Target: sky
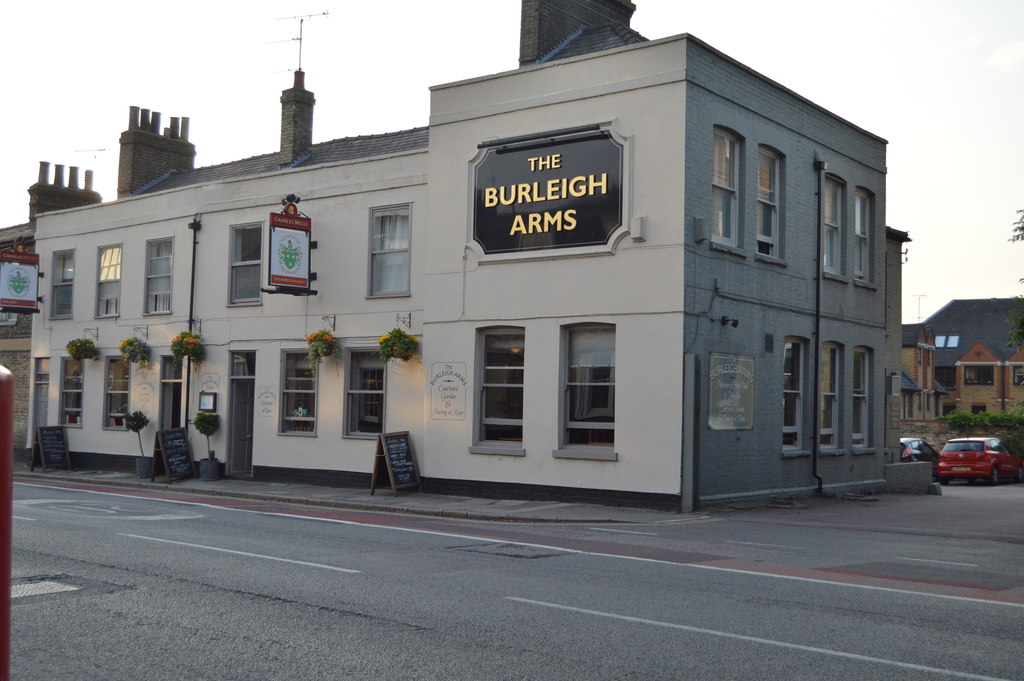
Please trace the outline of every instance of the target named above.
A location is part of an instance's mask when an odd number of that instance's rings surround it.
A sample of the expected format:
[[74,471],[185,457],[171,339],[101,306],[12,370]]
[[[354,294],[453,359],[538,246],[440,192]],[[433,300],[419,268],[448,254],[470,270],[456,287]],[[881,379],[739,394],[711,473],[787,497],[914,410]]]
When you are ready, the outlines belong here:
[[[127,127],[130,106],[161,112],[162,128],[174,117],[188,117],[198,168],[277,151],[280,142],[280,92],[292,86],[292,71],[300,65],[316,98],[314,141],[402,130],[429,124],[429,86],[515,69],[518,65],[520,0],[226,1],[125,2],[118,0],[91,2],[8,2],[5,38],[0,44],[5,99],[2,131],[6,160],[0,167],[0,227],[24,223],[28,217],[28,187],[37,181],[40,161],[94,171],[94,187],[107,201],[116,198],[118,137]],[[910,234],[903,270],[903,322],[921,322],[953,299],[1024,296],[1024,243],[1009,243],[1018,210],[1024,209],[1024,0],[863,0],[857,3],[823,3],[818,0],[731,0],[724,15],[721,4],[662,0],[636,0],[632,27],[650,40],[688,33],[852,123],[887,140],[887,225]]]

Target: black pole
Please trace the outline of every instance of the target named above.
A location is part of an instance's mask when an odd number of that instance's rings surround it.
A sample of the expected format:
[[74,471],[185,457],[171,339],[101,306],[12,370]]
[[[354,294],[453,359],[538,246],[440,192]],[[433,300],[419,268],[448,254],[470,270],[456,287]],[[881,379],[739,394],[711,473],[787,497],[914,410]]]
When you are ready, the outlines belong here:
[[[188,331],[192,333],[194,326],[195,289],[198,234],[201,228],[201,215],[197,213],[187,227],[193,232],[189,302]],[[187,356],[185,370],[185,425],[187,426],[190,422],[191,371],[192,367],[192,358]]]

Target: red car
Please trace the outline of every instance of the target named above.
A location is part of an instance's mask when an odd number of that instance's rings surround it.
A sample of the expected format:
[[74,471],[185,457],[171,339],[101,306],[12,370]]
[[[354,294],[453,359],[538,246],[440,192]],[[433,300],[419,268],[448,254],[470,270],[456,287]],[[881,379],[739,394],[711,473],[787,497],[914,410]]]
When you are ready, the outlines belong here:
[[947,441],[939,455],[937,474],[940,483],[946,484],[952,479],[965,479],[972,483],[977,479],[984,479],[994,486],[1002,479],[1013,479],[1019,482],[1024,482],[1024,464],[1021,457],[1010,452],[1006,445],[1000,440],[995,438],[960,438]]

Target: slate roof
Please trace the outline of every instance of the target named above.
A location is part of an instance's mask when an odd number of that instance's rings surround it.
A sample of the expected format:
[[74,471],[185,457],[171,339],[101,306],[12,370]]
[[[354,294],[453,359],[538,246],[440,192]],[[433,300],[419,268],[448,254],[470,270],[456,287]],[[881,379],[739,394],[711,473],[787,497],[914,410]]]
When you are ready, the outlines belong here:
[[19,238],[23,238],[27,241],[33,240],[35,232],[35,225],[32,223],[25,223],[20,225],[16,225],[0,229],[0,246],[6,247],[13,244]]
[[914,379],[904,370],[901,376],[901,392],[922,392],[922,390]]
[[[363,159],[403,152],[427,149],[429,142],[429,128],[423,127],[397,132],[345,138],[313,144],[309,155],[290,167],[307,167],[344,161]],[[170,173],[135,191],[133,195],[138,195],[167,190],[256,176],[280,171],[279,152],[274,152],[223,164]]]
[[902,324],[902,347],[916,347],[920,334],[922,324]]
[[922,323],[932,327],[939,346],[939,336],[960,336],[956,347],[936,347],[936,366],[953,366],[979,340],[1001,360],[1006,361],[1017,349],[1008,345],[1009,335],[1008,317],[1017,310],[1024,307],[1024,300],[1017,298],[990,298],[992,299],[953,300]]
[[630,45],[648,41],[645,37],[630,28],[619,23],[612,23],[604,25],[589,27],[582,27],[568,37],[558,46],[546,55],[537,60],[539,64]]

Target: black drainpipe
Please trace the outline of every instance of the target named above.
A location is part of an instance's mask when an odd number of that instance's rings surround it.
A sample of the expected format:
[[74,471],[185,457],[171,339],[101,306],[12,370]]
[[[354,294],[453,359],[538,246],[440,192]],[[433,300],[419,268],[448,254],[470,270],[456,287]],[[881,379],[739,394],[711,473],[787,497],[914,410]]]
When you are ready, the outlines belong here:
[[827,162],[815,159],[814,168],[817,174],[817,248],[815,282],[815,299],[813,339],[814,345],[813,397],[812,444],[812,475],[816,481],[817,487],[816,491],[819,495],[823,493],[823,480],[818,470],[820,427],[820,365],[821,343],[820,339],[823,260],[822,254],[823,242],[823,184],[824,174],[827,169]]
[[[201,228],[201,215],[197,213],[188,225],[188,229],[192,230],[193,234],[189,302],[188,331],[192,333],[194,326],[194,314],[196,267],[198,240],[198,233]],[[190,402],[191,388],[190,390],[192,362],[191,358],[186,358],[187,363],[185,369],[185,426],[190,423]]]

